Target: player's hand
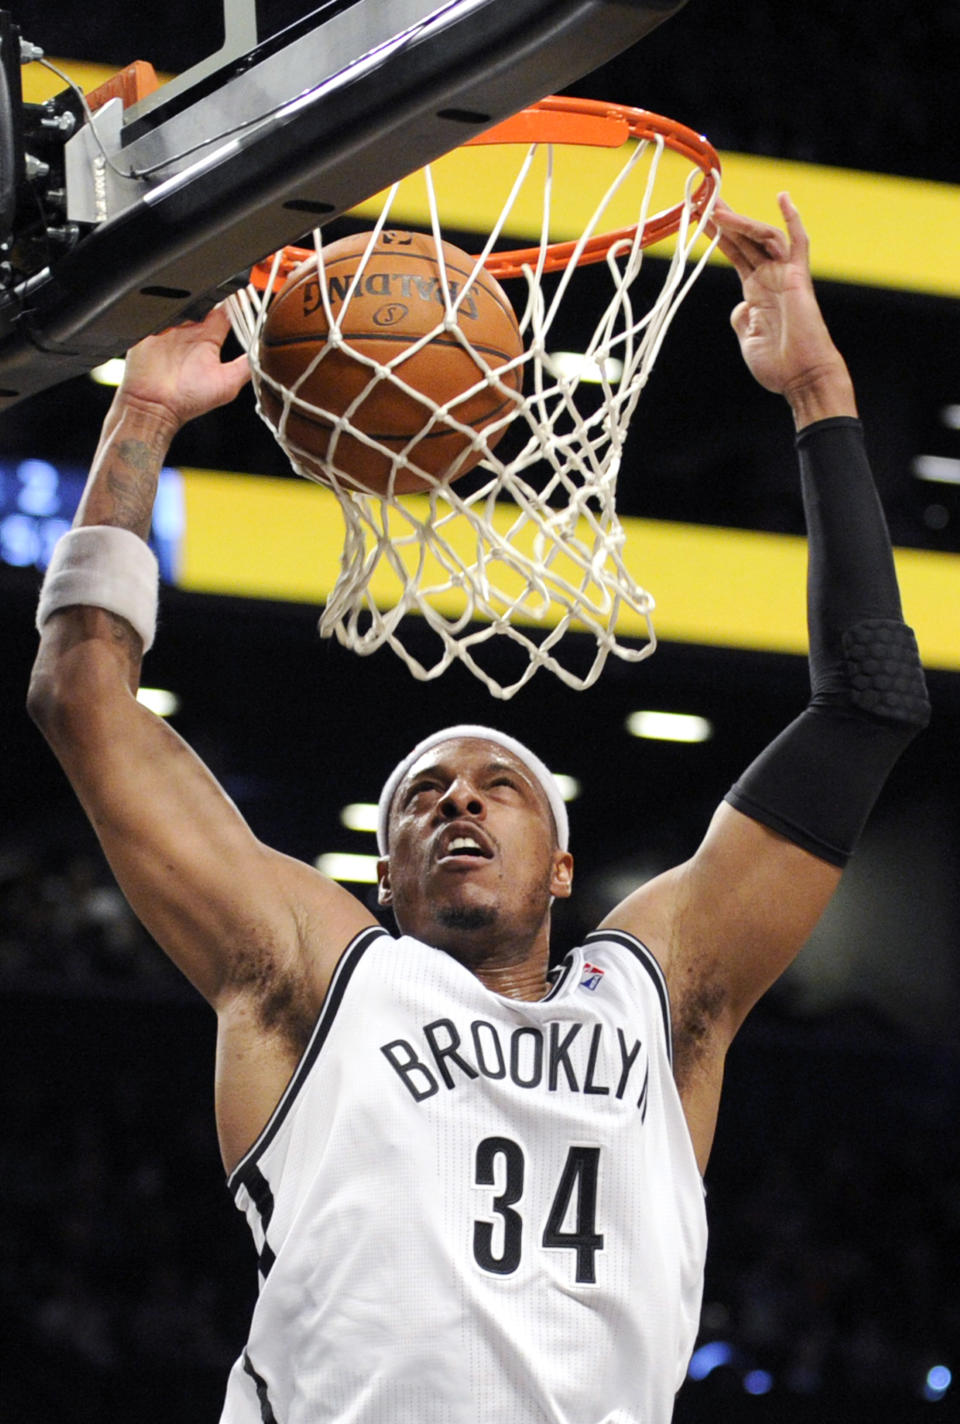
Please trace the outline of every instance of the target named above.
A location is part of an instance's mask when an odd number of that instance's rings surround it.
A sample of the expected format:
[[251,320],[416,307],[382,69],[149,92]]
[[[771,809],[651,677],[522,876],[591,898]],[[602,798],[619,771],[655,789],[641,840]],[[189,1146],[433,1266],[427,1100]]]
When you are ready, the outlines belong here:
[[230,328],[230,320],[223,305],[213,309],[202,322],[185,323],[144,339],[127,353],[125,372],[117,397],[119,402],[147,408],[173,432],[194,418],[233,400],[249,378],[247,356],[242,355],[230,361],[222,361],[221,350]]
[[856,414],[852,386],[845,364],[828,331],[815,296],[809,263],[809,241],[796,208],[785,192],[777,196],[787,231],[735,213],[721,202],[713,213],[720,232],[719,247],[735,268],[741,280],[743,299],[730,316],[745,362],[756,380],[767,389],[786,397],[800,425],[829,414]]

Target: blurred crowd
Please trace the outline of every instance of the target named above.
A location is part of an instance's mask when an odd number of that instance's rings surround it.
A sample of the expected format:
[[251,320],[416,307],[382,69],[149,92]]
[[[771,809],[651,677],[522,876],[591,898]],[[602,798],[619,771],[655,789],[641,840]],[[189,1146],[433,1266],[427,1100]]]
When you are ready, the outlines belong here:
[[808,1418],[824,1421],[830,1401],[841,1402],[839,1418],[889,1421],[920,1417],[935,1404],[953,1419],[960,1406],[960,1327],[960,1144],[952,1128],[960,1108],[960,1064],[954,1054],[909,1043],[852,1016],[830,1025],[776,1023],[760,1009],[758,1026],[735,1051],[714,1159],[707,1179],[711,1240],[700,1344],[730,1342],[730,1361],[716,1367],[738,1388],[808,1402]]
[[0,986],[90,991],[98,994],[127,990],[188,996],[190,991],[140,925],[102,859],[85,838],[55,846],[20,838],[0,844]]
[[[97,854],[74,849],[51,856],[8,850],[0,860],[0,1008],[9,1100],[2,1164],[5,1209],[0,1240],[5,1424],[70,1424],[217,1419],[227,1370],[243,1344],[256,1281],[253,1252],[223,1183],[212,1115],[213,1016],[169,966],[134,920]],[[889,1421],[951,1416],[960,1395],[960,1383],[943,1388],[944,1368],[960,1373],[960,1150],[953,1127],[960,1111],[960,1060],[948,1050],[908,1040],[873,1021],[799,1022],[779,1016],[775,1002],[757,1012],[734,1051],[707,1188],[711,1243],[701,1337],[677,1410],[677,1424],[714,1420]]]

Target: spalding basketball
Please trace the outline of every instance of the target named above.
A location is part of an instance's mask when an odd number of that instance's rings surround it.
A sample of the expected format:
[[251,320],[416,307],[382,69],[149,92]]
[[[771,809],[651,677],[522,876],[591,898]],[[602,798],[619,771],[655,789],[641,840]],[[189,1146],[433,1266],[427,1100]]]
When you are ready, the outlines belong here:
[[[491,448],[505,431],[507,416],[523,383],[519,364],[503,372],[501,390],[485,378],[521,355],[524,348],[511,302],[497,281],[482,268],[471,282],[475,259],[451,244],[442,242],[442,259],[457,329],[444,325],[446,306],[436,243],[430,236],[400,231],[384,231],[364,261],[370,234],[351,235],[323,249],[323,277],[314,258],[295,270],[270,304],[260,340],[259,363],[266,380],[259,382],[260,407],[284,444],[311,476],[328,482],[331,465],[342,483],[382,494],[390,487],[391,456],[403,451],[420,470],[439,479],[457,479],[484,458],[470,436],[435,414],[435,406],[447,407],[454,420],[481,434],[498,420],[505,423],[486,438]],[[391,489],[400,495],[431,484],[414,470],[399,466]],[[295,396],[283,418],[284,399],[269,383],[274,382]],[[335,423],[343,417],[374,446]],[[340,337],[331,341],[327,309]]]

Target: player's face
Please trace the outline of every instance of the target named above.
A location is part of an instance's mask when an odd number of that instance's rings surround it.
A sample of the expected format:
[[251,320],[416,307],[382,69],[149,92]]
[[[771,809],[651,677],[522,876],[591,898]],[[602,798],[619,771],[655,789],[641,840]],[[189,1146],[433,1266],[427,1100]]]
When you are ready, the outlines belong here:
[[553,817],[541,785],[520,760],[498,744],[464,737],[439,744],[415,763],[397,789],[389,817],[389,855],[381,864],[380,903],[392,906],[401,929],[439,947],[452,947],[474,936],[510,939],[519,945],[543,927],[552,897],[569,895],[573,858],[557,848]]

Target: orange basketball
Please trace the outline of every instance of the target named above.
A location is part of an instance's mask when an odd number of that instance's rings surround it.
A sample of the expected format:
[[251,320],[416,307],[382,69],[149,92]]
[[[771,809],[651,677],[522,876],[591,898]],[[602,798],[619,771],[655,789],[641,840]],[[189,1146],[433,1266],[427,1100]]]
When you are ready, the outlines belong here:
[[[471,438],[440,417],[430,422],[433,405],[448,406],[452,418],[479,433],[510,412],[512,398],[494,385],[477,383],[523,353],[522,340],[510,301],[497,281],[482,268],[470,283],[475,259],[448,242],[441,245],[451,303],[470,284],[456,308],[456,323],[469,345],[444,324],[445,303],[436,246],[432,237],[401,231],[383,231],[364,264],[369,233],[350,236],[325,247],[323,264],[330,312],[341,333],[342,345],[331,341],[317,261],[312,259],[293,272],[271,303],[261,337],[259,359],[262,372],[312,408],[292,403],[282,427],[283,399],[263,380],[259,392],[260,406],[287,446],[312,475],[328,481],[328,462],[344,482],[380,494],[388,489],[392,453],[404,451],[420,469],[437,478],[458,478],[482,459],[483,451],[471,449]],[[423,489],[430,481],[401,466],[392,489],[401,494]],[[334,423],[346,414],[352,426],[385,448],[373,448]],[[519,394],[523,378],[519,365],[503,373],[502,384]],[[406,390],[370,364],[389,365]],[[504,432],[501,428],[487,438],[491,448]]]

